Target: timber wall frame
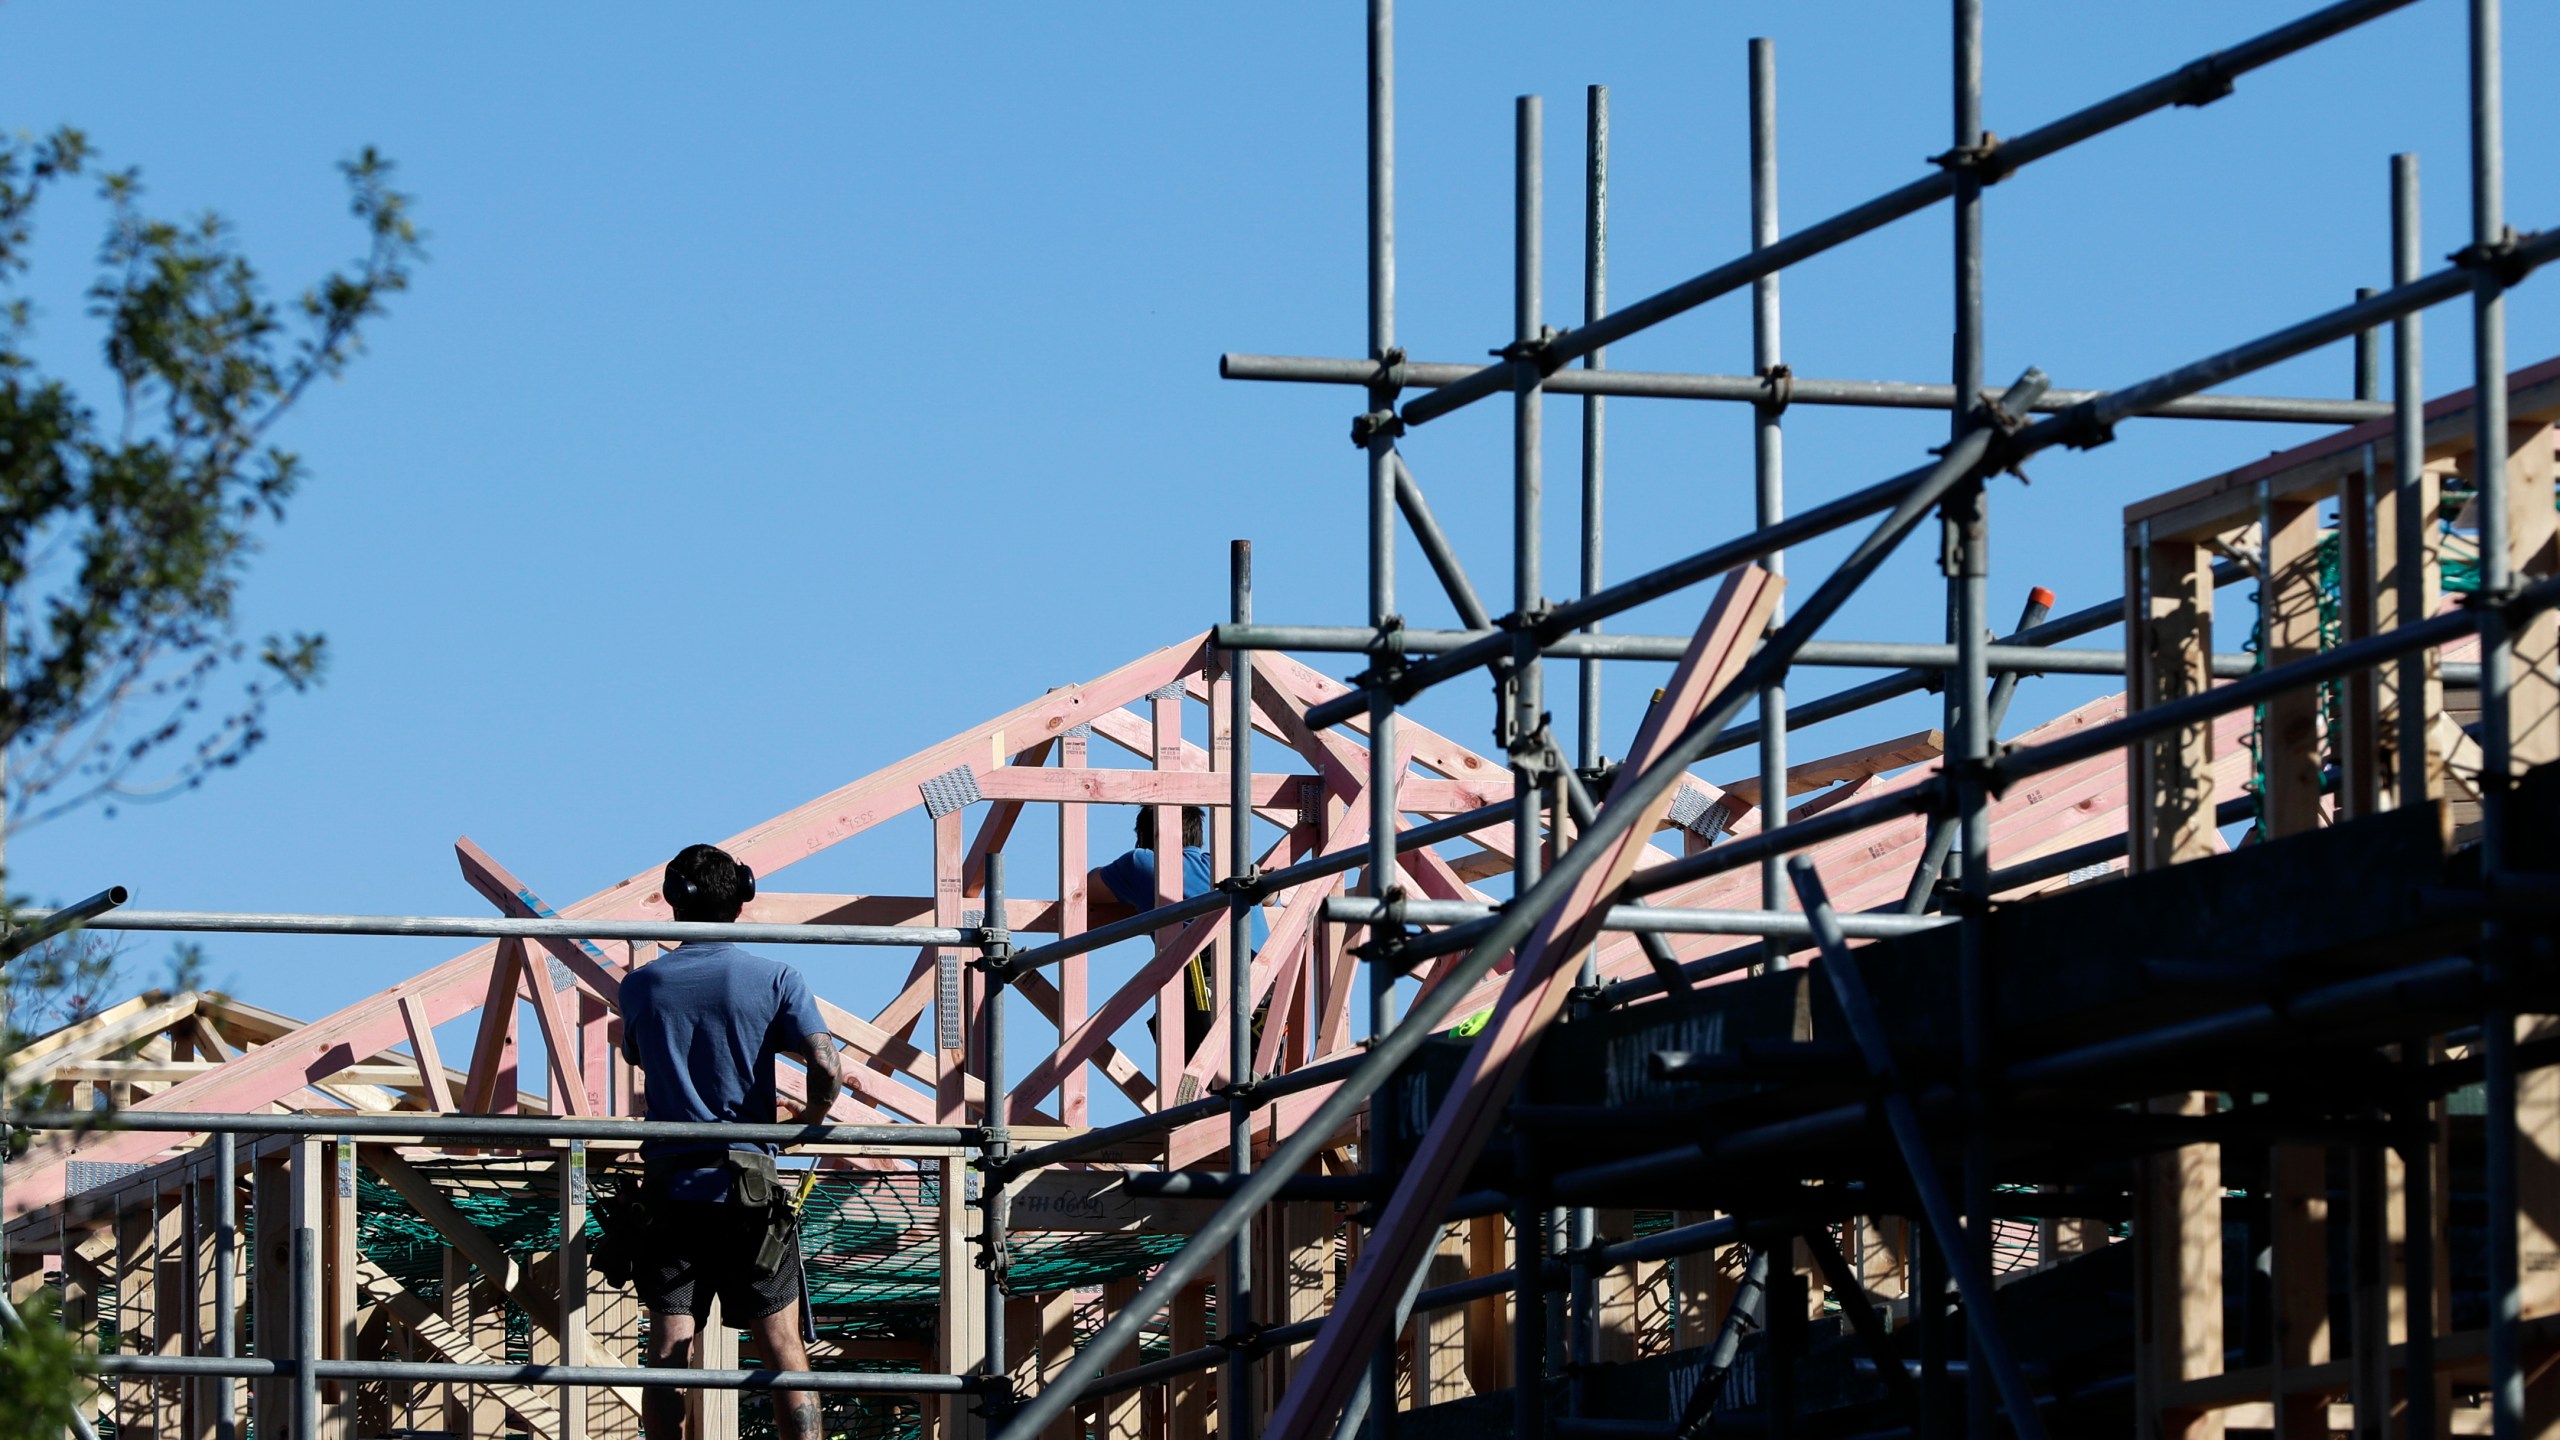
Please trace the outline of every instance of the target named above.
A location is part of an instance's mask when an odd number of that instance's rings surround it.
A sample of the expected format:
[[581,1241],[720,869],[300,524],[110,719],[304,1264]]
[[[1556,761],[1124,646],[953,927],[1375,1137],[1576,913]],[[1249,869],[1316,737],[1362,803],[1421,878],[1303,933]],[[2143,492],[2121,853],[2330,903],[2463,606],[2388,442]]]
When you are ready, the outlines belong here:
[[[2560,758],[2552,440],[2560,362],[2508,373],[2500,295],[2560,252],[2560,233],[2511,233],[2501,212],[2498,4],[2471,0],[2474,235],[2451,267],[2422,268],[2407,166],[2391,286],[2285,329],[2113,391],[2060,391],[2036,370],[1995,391],[1981,367],[1983,193],[2013,171],[2163,107],[2209,104],[2255,71],[2409,2],[2346,0],[2007,140],[1982,124],[1979,0],[1953,0],[1955,130],[1932,172],[1793,233],[1777,223],[1774,54],[1751,47],[1752,251],[1629,306],[1606,302],[1606,92],[1590,96],[1584,323],[1554,331],[1541,294],[1542,109],[1519,102],[1516,325],[1493,366],[1411,362],[1394,328],[1393,13],[1369,6],[1369,342],[1361,359],[1226,356],[1228,376],[1359,387],[1371,563],[1365,627],[1257,625],[1241,542],[1228,624],[1011,712],[728,841],[762,873],[916,808],[931,820],[930,896],[764,895],[739,927],[675,927],[644,873],[557,912],[474,844],[457,847],[464,874],[506,919],[133,913],[103,899],[48,920],[130,928],[471,935],[493,942],[355,1007],[228,1054],[62,1058],[57,1086],[127,1086],[124,1129],[51,1137],[6,1172],[12,1253],[57,1262],[76,1307],[111,1263],[120,1297],[149,1295],[153,1353],[116,1356],[118,1421],[221,1437],[237,1415],[221,1377],[258,1380],[257,1414],[300,1437],[362,1433],[351,1383],[448,1384],[460,1431],[520,1423],[561,1440],[628,1420],[584,1387],[769,1385],[710,1339],[700,1373],[599,1366],[564,1283],[548,1360],[475,1366],[486,1296],[437,1316],[374,1285],[337,1210],[355,1164],[506,1141],[562,1168],[563,1237],[587,1152],[639,1139],[611,1045],[617,978],[665,941],[711,936],[913,948],[899,997],[871,1019],[829,1010],[856,1072],[827,1132],[787,1131],[830,1164],[940,1171],[943,1318],[929,1371],[790,1382],[938,1397],[927,1424],[942,1436],[1314,1439],[1444,1400],[1509,1391],[1515,1436],[1633,1434],[1599,1414],[1595,1377],[1653,1345],[1710,1355],[1704,1405],[1644,1431],[1704,1433],[1746,1323],[1783,1348],[1827,1292],[1865,1340],[1880,1301],[1923,1337],[1916,1375],[1879,1345],[1878,1369],[1914,1424],[2041,1435],[2040,1396],[1988,1302],[2001,1209],[1994,1109],[2028,1068],[1994,1043],[1993,902],[2052,890],[2087,865],[2157,872],[2215,851],[2236,813],[2278,835],[2469,799],[2481,919],[2462,954],[2404,968],[2477,986],[2474,1022],[2399,1043],[2394,1061],[2486,1081],[2489,1324],[2440,1336],[2449,1264],[2426,1242],[2359,1302],[2354,1365],[2333,1359],[2309,1300],[2326,1253],[2311,1143],[2272,1143],[2282,1314],[2265,1366],[2225,1365],[2218,1263],[2221,1146],[2209,1083],[2177,1076],[2182,1032],[2128,1035],[2163,1071],[2140,1096],[2159,1122],[2128,1194],[2141,1322],[2133,1373],[2143,1434],[2213,1435],[2262,1411],[2282,1434],[2322,1433],[2342,1397],[2360,1433],[2444,1434],[2451,1379],[2477,1375],[2500,1434],[2525,1433],[2529,1348],[2560,1340],[2560,1244],[2519,1196],[2521,1134],[2560,1147],[2552,1046],[2520,1004],[2515,898],[2546,890],[2509,863],[2532,823],[2507,804],[2516,775]],[[1645,1183],[1769,1139],[1747,1131],[1491,1191],[1461,1189],[1550,1034],[1636,1006],[1672,1013],[1704,985],[1757,969],[1846,1030],[1782,1037],[1876,1095],[1825,1119],[1893,1200],[1848,1214],[1648,1204]],[[1987,481],[2047,449],[2110,443],[2122,422],[2155,416],[2312,422],[2357,428],[2126,511],[2126,596],[2056,618],[2040,602],[1996,645],[1987,590]],[[1778,343],[1781,270],[1946,200],[1955,218],[1957,363],[1947,385],[1795,378]],[[1601,434],[1606,396],[1752,403],[1759,529],[1614,585],[1601,574]],[[1032,1177],[1088,1165],[1129,1168],[1128,1194],[1221,1202],[1152,1276],[1105,1285],[1098,1329],[1080,1337],[1073,1302],[1009,1290],[1000,1257]],[[1508,391],[1516,431],[1512,597],[1496,614],[1439,528],[1404,449],[1432,419]],[[1795,403],[1947,408],[1950,444],[1914,469],[1789,513],[1777,444]],[[1090,925],[1084,809],[1148,804],[1173,837],[1182,805],[1215,806],[1218,894],[1182,900],[1167,837],[1156,910]],[[1957,947],[1952,1070],[1923,1074],[1884,1039],[1848,944],[1935,931]],[[1952,634],[1932,647],[1822,638],[1838,606],[1934,515],[1945,539]],[[1605,346],[1745,286],[1754,292],[1755,375],[1612,373]],[[2355,1140],[2357,1255],[2441,1231],[2444,1144]],[[1553,603],[1538,545],[1546,392],[1582,396],[1584,509],[1578,598]],[[1388,1157],[1376,1097],[1453,1015],[1488,1017],[1410,1153]],[[1928,686],[1948,696],[1942,729],[1790,764],[1788,730]],[[2269,365],[2348,339],[2375,358],[2352,400],[2205,394]],[[1490,668],[1502,694],[1491,756],[1469,751],[1397,712],[1427,686]],[[2449,610],[2432,591],[2433,488],[2451,475],[2476,495],[2479,597]],[[1175,1034],[1185,966],[1211,952],[1219,962],[1216,1029],[1143,1073],[1111,1040],[1150,1014]],[[2416,315],[2467,298],[2479,328],[2473,390],[2423,405]],[[2122,672],[2128,690],[2001,743],[1997,728],[2016,675]],[[1674,663],[1662,697],[1605,770],[1597,666],[1611,659]],[[1059,811],[1059,896],[1009,899],[1002,851],[1028,804]],[[1465,628],[1404,628],[1392,559],[1409,531]],[[2307,611],[2321,502],[2339,505],[2344,633],[2329,645]],[[2211,651],[2216,587],[2256,574],[2267,663]],[[1781,601],[1784,548],[1865,521],[1874,526],[1835,573]],[[293,1233],[240,1277],[220,1218],[243,1185]],[[1609,636],[1610,616],[1713,582],[1690,635]],[[1789,706],[1790,669],[1815,664],[1906,667],[1841,695]],[[218,1316],[240,1285],[290,1353],[243,1360]],[[1576,756],[1544,721],[1546,657],[1579,662]],[[1135,937],[1153,953],[1114,995],[1088,994],[1083,957]],[[454,1293],[516,1296],[524,1278],[458,1239]],[[365,1355],[362,1297],[446,1363]],[[1016,1074],[1007,990],[1058,1033]],[[1272,652],[1359,650],[1370,667],[1345,686]],[[477,1007],[483,1019],[468,1067],[445,1067],[433,1032]],[[2084,1217],[2040,1214],[2047,1260],[2097,1245]],[[515,1028],[527,1010],[545,1038],[547,1087],[520,1083]],[[2442,718],[2462,681],[2477,689],[2476,756]],[[1690,767],[1745,747],[1758,773],[1719,787]],[[1143,1113],[1093,1126],[1096,1077]],[[74,1186],[70,1164],[144,1166],[103,1186]],[[1089,764],[1095,737],[1140,755],[1145,771]],[[2051,648],[2121,622],[2119,651]],[[2394,327],[2393,398],[2378,383],[2381,327]],[[1170,1352],[1139,1364],[1134,1342],[1160,1321]],[[1257,735],[1308,768],[1258,770]],[[1668,1228],[1638,1235],[1636,1210],[1673,1210]],[[1759,1406],[1785,1422],[1782,1366]],[[2334,727],[2311,695],[2342,688]]]

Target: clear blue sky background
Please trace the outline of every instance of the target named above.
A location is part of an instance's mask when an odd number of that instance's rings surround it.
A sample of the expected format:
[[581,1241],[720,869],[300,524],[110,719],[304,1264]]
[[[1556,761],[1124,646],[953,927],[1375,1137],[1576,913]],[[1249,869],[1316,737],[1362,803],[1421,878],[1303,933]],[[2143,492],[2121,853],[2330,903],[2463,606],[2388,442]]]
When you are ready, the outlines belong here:
[[[761,819],[975,722],[1221,619],[1229,537],[1257,541],[1262,618],[1339,624],[1362,620],[1359,462],[1344,438],[1354,394],[1219,381],[1220,351],[1355,355],[1364,343],[1361,6],[192,7],[23,0],[0,8],[0,120],[16,130],[83,125],[113,164],[141,165],[160,211],[221,210],[285,288],[355,253],[333,162],[372,142],[398,160],[435,256],[346,381],[315,394],[286,435],[317,472],[251,580],[250,629],[325,628],[337,660],[326,688],[280,708],[265,752],[192,796],[54,823],[11,845],[11,887],[56,899],[123,882],[146,906],[477,913],[449,850],[467,832],[559,903]],[[1942,5],[1564,7],[1411,0],[1400,34],[1402,336],[1418,359],[1476,358],[1509,334],[1512,97],[1547,97],[1547,291],[1555,324],[1578,319],[1583,86],[1614,90],[1614,297],[1632,301],[1745,246],[1745,39],[1778,40],[1784,218],[1792,229],[1914,176],[1949,142]],[[2467,239],[2462,9],[2431,0],[2262,74],[2215,107],[2161,114],[2010,179],[1989,197],[1991,374],[2042,365],[2064,386],[2117,386],[2338,302],[2387,275],[2386,156],[2422,153],[2430,257]],[[2150,421],[2099,453],[2050,456],[1998,490],[1993,592],[2002,619],[2040,582],[2073,608],[2119,592],[2120,506],[2316,432]],[[1986,113],[2009,135],[2293,16],[2304,3],[2166,0],[2138,6],[1991,6]],[[1945,379],[1949,228],[1943,207],[1787,276],[1786,354],[1803,375]],[[1617,402],[1611,413],[1609,571],[1623,577],[1747,526],[1748,413],[1698,404]],[[455,952],[449,942],[220,939],[212,975],[247,999],[313,1017]],[[1508,407],[1487,405],[1416,434],[1407,453],[1486,589],[1508,594]],[[1790,495],[1803,506],[1909,467],[1944,433],[1938,417],[1798,409],[1788,420]],[[2560,10],[2509,5],[2510,218],[2522,228],[2560,223],[2560,101],[2532,68],[2560,45]],[[95,336],[77,301],[103,216],[84,195],[48,208],[36,282],[47,354],[93,376]],[[923,892],[930,867],[920,816],[774,878],[776,888]],[[1613,350],[1623,368],[1748,369],[1748,312],[1736,297]],[[1938,585],[1924,540],[1849,610],[1841,635],[1937,639]],[[1550,590],[1569,591],[1578,406],[1549,405]],[[2560,287],[2541,280],[2512,302],[2516,362],[2560,352]],[[2468,317],[2456,308],[2428,320],[2430,392],[2468,383]],[[2343,346],[2249,382],[2258,391],[2346,394]],[[1806,755],[1934,722],[1917,702],[1798,739]],[[861,1003],[903,959],[815,955],[822,990]],[[1421,708],[1459,738],[1486,746],[1481,689],[1464,685]],[[2043,679],[2022,690],[2016,720],[2034,722],[2111,687]],[[1610,687],[1615,753],[1657,673],[1631,666]],[[1405,609],[1417,624],[1450,620],[1409,547]],[[1687,629],[1694,600],[1631,616],[1620,628]],[[1838,545],[1798,551],[1796,573],[1818,575]]]

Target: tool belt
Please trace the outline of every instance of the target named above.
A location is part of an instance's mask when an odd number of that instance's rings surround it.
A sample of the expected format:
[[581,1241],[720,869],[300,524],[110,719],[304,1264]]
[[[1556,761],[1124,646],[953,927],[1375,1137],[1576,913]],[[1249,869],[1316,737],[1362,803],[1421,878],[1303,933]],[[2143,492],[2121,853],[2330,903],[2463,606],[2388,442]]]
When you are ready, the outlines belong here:
[[[667,1189],[677,1171],[707,1168],[704,1156],[690,1154],[648,1159],[639,1193],[624,1192],[598,1202],[595,1209],[604,1237],[592,1258],[599,1274],[611,1284],[626,1285],[640,1268],[654,1264],[675,1223],[699,1223],[699,1215],[674,1220]],[[760,1151],[728,1150],[715,1162],[728,1176],[727,1194],[719,1201],[691,1203],[732,1205],[740,1209],[742,1223],[761,1223],[749,1268],[754,1279],[764,1279],[778,1273],[797,1241],[798,1212],[792,1194],[781,1185],[774,1156]]]

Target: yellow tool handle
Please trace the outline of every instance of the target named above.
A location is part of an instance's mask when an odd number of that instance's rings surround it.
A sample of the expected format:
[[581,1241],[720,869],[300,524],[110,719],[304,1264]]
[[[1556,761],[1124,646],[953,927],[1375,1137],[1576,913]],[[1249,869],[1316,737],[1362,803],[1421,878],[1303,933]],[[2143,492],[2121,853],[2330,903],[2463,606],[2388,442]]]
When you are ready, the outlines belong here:
[[796,1214],[803,1209],[807,1200],[813,1192],[818,1179],[818,1170],[814,1165],[803,1172],[803,1177],[796,1188],[791,1201],[791,1207]]

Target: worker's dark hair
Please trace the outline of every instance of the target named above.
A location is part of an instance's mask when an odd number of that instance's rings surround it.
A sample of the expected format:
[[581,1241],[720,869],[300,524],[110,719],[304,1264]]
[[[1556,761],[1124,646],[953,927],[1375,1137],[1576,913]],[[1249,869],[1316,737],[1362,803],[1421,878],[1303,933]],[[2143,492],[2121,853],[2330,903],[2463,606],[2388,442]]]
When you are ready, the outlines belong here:
[[754,872],[717,846],[696,843],[680,852],[666,867],[663,878],[664,893],[677,921],[727,922],[736,920],[746,902],[755,897]]
[[[1205,846],[1205,812],[1201,806],[1185,806],[1183,810],[1183,843],[1186,848],[1201,848]],[[1138,811],[1134,827],[1136,846],[1140,849],[1153,849],[1156,842],[1155,807],[1141,806]]]

